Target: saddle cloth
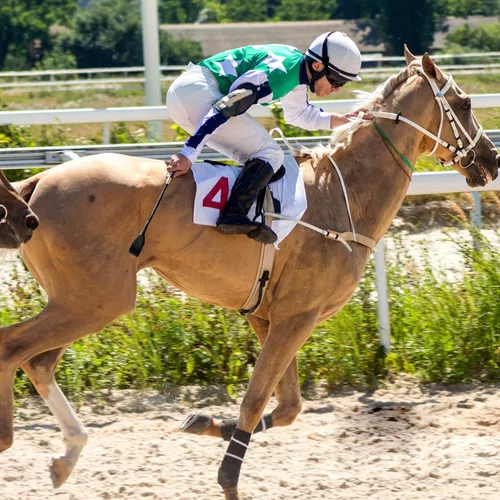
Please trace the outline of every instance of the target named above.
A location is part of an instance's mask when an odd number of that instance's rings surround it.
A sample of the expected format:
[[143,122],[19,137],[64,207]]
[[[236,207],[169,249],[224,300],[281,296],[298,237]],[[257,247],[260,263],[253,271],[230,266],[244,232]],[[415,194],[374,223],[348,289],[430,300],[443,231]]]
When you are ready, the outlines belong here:
[[[225,205],[228,199],[230,191],[241,169],[237,167],[206,163],[196,163],[192,166],[192,170],[196,184],[196,191],[193,221],[196,224],[215,226],[221,210]],[[284,164],[287,173],[280,179],[269,184],[273,197],[281,203],[281,215],[300,220],[307,208],[307,201],[303,179],[298,164],[292,155],[285,155]],[[279,251],[279,244],[288,236],[295,226],[296,222],[287,220],[273,219],[271,227],[276,233],[278,238],[274,245]],[[255,212],[255,203],[250,210],[248,216],[253,219]]]

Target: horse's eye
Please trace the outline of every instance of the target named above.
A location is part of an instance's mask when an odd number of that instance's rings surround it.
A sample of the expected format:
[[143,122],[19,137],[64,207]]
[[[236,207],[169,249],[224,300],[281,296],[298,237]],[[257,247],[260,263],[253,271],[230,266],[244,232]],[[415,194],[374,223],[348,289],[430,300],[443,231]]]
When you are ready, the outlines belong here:
[[463,104],[463,106],[462,104],[463,109],[467,110],[471,109],[471,102],[470,98],[467,98]]

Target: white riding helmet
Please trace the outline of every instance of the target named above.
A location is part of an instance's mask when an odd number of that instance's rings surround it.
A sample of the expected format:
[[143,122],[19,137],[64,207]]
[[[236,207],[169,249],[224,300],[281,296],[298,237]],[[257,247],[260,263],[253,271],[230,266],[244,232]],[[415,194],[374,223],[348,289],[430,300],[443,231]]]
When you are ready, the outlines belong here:
[[349,38],[345,33],[339,32],[329,32],[318,36],[312,43],[306,52],[305,55],[309,62],[309,69],[313,68],[310,62],[315,61],[323,62],[326,70],[319,72],[311,71],[313,78],[312,84],[321,77],[326,75],[331,83],[335,82],[337,86],[341,86],[349,81],[360,81],[359,73],[361,68],[361,55],[359,50],[354,41]]

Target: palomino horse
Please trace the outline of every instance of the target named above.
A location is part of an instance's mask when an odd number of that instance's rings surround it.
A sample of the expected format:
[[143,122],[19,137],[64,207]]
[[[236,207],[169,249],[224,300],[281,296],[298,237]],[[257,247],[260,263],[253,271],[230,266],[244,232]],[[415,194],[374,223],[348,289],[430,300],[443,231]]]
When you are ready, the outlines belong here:
[[13,187],[1,170],[0,172],[0,239],[2,248],[16,249],[21,245],[27,243],[31,238],[34,230],[38,227],[39,223],[38,219],[28,205]]
[[[78,339],[99,331],[115,318],[133,311],[136,298],[136,272],[149,266],[173,285],[209,303],[233,309],[241,308],[252,286],[260,250],[259,244],[243,236],[223,236],[210,227],[192,224],[195,187],[191,174],[173,180],[150,225],[145,249],[137,260],[128,253],[129,246],[141,229],[165,181],[165,163],[113,154],[103,154],[75,160],[14,185],[40,217],[40,227],[30,242],[20,248],[24,261],[49,298],[45,307],[35,318],[0,329],[0,452],[10,447],[13,440],[13,379],[18,366],[22,366],[61,426],[66,451],[52,461],[53,482],[57,488],[69,477],[88,436],[54,380],[55,367],[68,346]],[[303,220],[318,227],[343,232],[351,231],[351,222],[358,233],[378,242],[390,225],[401,204],[411,180],[411,167],[421,153],[430,152],[462,173],[470,186],[484,185],[498,175],[498,154],[473,115],[469,97],[425,54],[420,62],[407,52],[407,66],[384,83],[363,104],[379,118],[377,127],[370,121],[358,121],[347,125],[333,135],[330,147],[317,148],[298,157],[305,184],[309,206]],[[229,447],[219,470],[219,480],[227,499],[238,499],[237,485],[241,465],[250,434],[275,426],[290,426],[301,409],[296,354],[316,326],[340,310],[350,299],[363,273],[370,249],[352,241],[352,250],[298,225],[281,245],[261,307],[247,318],[263,345],[236,420],[226,420],[220,424],[203,414],[194,416],[182,425],[184,431],[230,439]],[[339,176],[332,166],[332,158],[342,174],[350,204],[349,216]],[[270,415],[261,415],[274,390],[278,404]],[[0,233],[0,246],[5,246],[12,238]]]

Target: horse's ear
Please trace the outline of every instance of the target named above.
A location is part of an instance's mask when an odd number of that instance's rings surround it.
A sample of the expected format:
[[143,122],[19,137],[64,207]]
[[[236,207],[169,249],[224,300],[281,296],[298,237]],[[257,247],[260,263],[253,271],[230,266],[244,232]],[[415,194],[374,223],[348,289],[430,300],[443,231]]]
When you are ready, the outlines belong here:
[[432,78],[437,81],[442,81],[446,79],[443,73],[431,58],[427,52],[422,56],[422,67],[425,73],[428,77]]
[[417,59],[409,50],[406,44],[404,44],[404,53],[407,65],[410,65],[411,62]]

